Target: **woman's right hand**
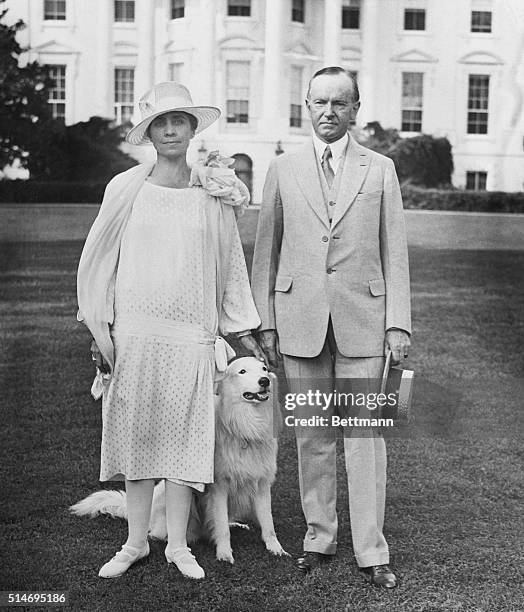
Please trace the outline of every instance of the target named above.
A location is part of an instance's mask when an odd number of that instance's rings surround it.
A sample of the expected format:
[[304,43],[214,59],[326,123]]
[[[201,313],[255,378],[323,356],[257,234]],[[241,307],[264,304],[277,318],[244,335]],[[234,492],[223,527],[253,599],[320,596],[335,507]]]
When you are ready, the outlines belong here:
[[110,373],[110,368],[108,362],[104,358],[101,353],[94,339],[93,338],[90,348],[92,359],[96,364],[96,366],[103,374]]

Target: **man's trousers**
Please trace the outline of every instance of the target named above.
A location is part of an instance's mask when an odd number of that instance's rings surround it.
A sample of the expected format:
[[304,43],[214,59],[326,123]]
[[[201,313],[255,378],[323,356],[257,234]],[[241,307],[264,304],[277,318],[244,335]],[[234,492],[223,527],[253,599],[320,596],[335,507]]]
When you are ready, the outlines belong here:
[[[389,563],[388,545],[382,533],[385,507],[386,477],[386,455],[385,442],[379,431],[373,428],[352,427],[344,429],[344,441],[345,463],[349,493],[349,506],[353,547],[358,566],[365,567]],[[332,554],[336,553],[338,520],[336,510],[337,489],[336,482],[336,430],[328,426],[316,434],[312,430],[304,431],[303,427],[297,433],[297,440],[300,491],[303,511],[307,525],[307,531],[304,541],[304,551]],[[384,357],[354,358],[345,357],[337,350],[331,325],[321,354],[313,358],[304,358],[284,355],[284,366],[290,393],[305,393],[319,382],[330,392],[334,390],[337,379],[351,379],[352,389],[355,393],[378,393],[384,365]],[[333,414],[334,407],[326,411],[326,416]]]

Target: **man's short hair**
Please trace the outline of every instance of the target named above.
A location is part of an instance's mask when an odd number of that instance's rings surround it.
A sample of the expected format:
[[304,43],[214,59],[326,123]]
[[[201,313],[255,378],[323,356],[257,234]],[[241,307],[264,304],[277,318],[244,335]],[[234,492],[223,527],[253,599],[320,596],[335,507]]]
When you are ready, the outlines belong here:
[[360,97],[358,83],[355,74],[341,67],[337,66],[329,66],[321,69],[314,73],[309,82],[308,87],[307,94],[306,98],[309,100],[311,84],[316,77],[323,75],[332,75],[343,74],[347,76],[352,82],[353,95],[353,100],[355,103],[359,101]]

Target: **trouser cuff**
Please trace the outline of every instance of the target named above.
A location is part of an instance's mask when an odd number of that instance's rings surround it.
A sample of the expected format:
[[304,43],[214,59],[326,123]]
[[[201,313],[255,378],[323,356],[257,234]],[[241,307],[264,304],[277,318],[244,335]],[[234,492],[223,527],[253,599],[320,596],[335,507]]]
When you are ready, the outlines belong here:
[[323,542],[316,540],[305,539],[304,541],[303,548],[304,552],[314,552],[329,555],[335,555],[337,547],[337,543],[331,543]]
[[389,551],[379,553],[371,553],[363,555],[356,556],[357,563],[360,568],[373,566],[380,565],[389,564]]

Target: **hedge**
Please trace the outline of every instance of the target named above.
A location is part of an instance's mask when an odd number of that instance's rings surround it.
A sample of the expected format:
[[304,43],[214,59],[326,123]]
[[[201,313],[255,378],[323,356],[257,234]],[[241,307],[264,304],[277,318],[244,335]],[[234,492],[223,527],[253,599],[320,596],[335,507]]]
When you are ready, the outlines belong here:
[[[466,191],[460,190],[424,189],[405,184],[402,189],[404,204],[406,209],[517,213],[524,213],[524,192]],[[0,185],[0,203],[97,203],[101,202],[105,186],[103,182],[49,182],[26,180],[1,180]]]
[[458,211],[477,212],[518,213],[524,213],[524,192],[473,191],[457,190],[425,189],[412,186],[403,186],[402,191],[405,209]]
[[0,185],[0,203],[97,203],[101,202],[107,182],[75,182],[19,180],[1,180]]

